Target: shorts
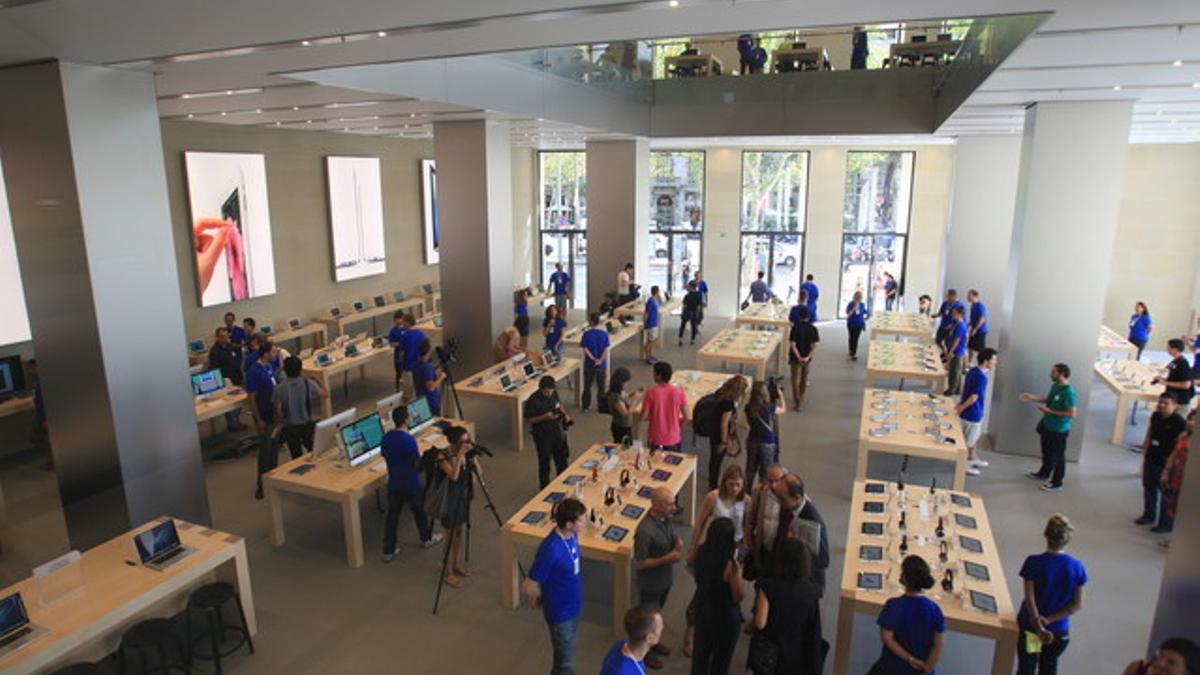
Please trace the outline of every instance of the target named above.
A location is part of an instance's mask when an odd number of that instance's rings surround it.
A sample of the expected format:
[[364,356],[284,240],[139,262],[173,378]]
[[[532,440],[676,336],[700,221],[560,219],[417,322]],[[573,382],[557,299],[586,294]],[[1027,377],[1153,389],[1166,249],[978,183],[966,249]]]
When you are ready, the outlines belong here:
[[960,420],[962,425],[962,429],[966,446],[973,449],[977,444],[982,432],[982,422],[972,422],[965,420]]
[[973,351],[978,352],[986,348],[987,333],[976,333],[969,337],[968,344],[968,348]]
[[656,342],[658,338],[659,332],[659,327],[655,327],[651,328],[644,328],[644,342],[647,343]]

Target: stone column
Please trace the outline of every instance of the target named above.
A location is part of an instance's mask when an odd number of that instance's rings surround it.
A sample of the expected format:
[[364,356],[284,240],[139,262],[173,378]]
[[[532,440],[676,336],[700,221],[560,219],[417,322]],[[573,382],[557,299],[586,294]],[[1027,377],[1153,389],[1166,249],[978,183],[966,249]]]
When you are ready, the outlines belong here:
[[635,282],[643,286],[643,295],[648,294],[649,241],[649,145],[645,139],[610,141],[591,141],[586,144],[586,168],[588,209],[587,242],[588,310],[598,307],[606,292],[616,290],[617,275],[627,261],[635,264]]

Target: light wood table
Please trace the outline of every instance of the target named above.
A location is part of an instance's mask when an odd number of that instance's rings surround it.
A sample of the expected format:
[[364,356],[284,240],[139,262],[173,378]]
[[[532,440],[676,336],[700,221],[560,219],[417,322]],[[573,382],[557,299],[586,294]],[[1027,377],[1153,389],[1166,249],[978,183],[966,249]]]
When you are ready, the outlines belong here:
[[1094,366],[1094,372],[1100,379],[1118,398],[1111,442],[1117,445],[1122,444],[1131,409],[1139,400],[1152,405],[1166,389],[1164,385],[1150,383],[1156,376],[1165,378],[1166,370],[1164,366],[1147,362],[1123,360],[1100,360]]
[[219,417],[227,413],[247,405],[248,395],[241,387],[229,386],[208,398],[195,397],[194,404],[197,423],[211,422],[213,435],[217,433],[216,424]]
[[947,381],[947,373],[945,365],[941,362],[937,348],[929,344],[905,343],[875,340],[870,340],[869,345],[869,354],[865,377],[865,386],[869,388],[876,386],[876,381],[880,378],[898,379],[902,389],[904,380],[918,380],[926,382],[937,392],[945,391]]
[[335,337],[347,334],[346,326],[363,321],[372,321],[372,332],[374,332],[374,321],[377,317],[384,316],[391,317],[396,311],[417,310],[416,317],[423,317],[425,313],[425,307],[426,301],[424,296],[410,296],[402,301],[389,303],[383,306],[375,306],[370,298],[363,300],[367,305],[363,311],[354,311],[351,305],[339,305],[341,316],[334,318],[327,311],[321,315],[314,317],[314,321],[324,324],[333,330]]
[[[630,603],[631,592],[630,573],[636,529],[649,512],[650,500],[638,494],[641,488],[666,486],[679,498],[684,524],[693,525],[696,501],[696,455],[681,453],[656,453],[652,464],[636,471],[629,452],[621,452],[618,445],[609,443],[593,445],[508,520],[500,531],[501,587],[501,605],[507,608],[516,608],[519,603],[519,579],[516,550],[517,544],[535,548],[553,531],[550,495],[557,492],[560,497],[571,496],[581,500],[589,509],[589,525],[578,535],[582,557],[611,563],[613,570],[613,605],[612,626],[615,635],[624,634],[623,620]],[[618,461],[611,470],[598,470],[598,482],[592,482],[592,463],[602,464],[608,457],[605,449],[610,449]],[[628,531],[620,541],[612,541],[602,536],[609,526],[618,526]],[[622,501],[610,507],[604,506],[604,493],[611,485]],[[620,473],[627,468],[635,482],[623,489],[620,485]],[[528,524],[522,521],[530,512],[540,512],[544,515],[538,524]],[[622,509],[630,505],[640,507],[643,512],[635,517],[624,516]],[[653,479],[652,472],[662,470],[670,473],[664,480]],[[667,464],[666,457],[677,458],[678,464]],[[597,518],[595,526],[591,524],[590,518],[593,509]],[[578,481],[579,491],[566,481]]]
[[935,327],[934,319],[919,313],[882,311],[872,316],[870,323],[871,337],[875,339],[887,335],[894,336],[898,342],[903,338],[912,338],[919,342],[929,344],[933,342]]
[[298,340],[303,347],[303,338],[311,334],[314,338],[314,348],[323,348],[326,343],[326,331],[327,327],[325,323],[318,321],[313,321],[294,329],[288,328],[272,332],[269,336],[272,341],[276,343],[293,340]]
[[35,408],[33,395],[25,396],[11,398],[0,403],[0,418],[31,411]]
[[[749,387],[752,383],[749,378],[744,375],[685,369],[674,371],[670,382],[684,390],[686,396],[689,418],[692,414],[695,406],[699,399],[718,390],[727,381],[736,377],[742,377],[747,380],[747,390],[746,401],[749,397]],[[738,401],[739,409],[745,401]]]
[[665,58],[667,72],[674,72],[676,77],[682,77],[677,73],[679,67],[696,68],[695,76],[709,76],[720,75],[726,72],[720,59],[712,54],[695,54],[691,55],[681,55]]
[[1118,358],[1132,360],[1137,360],[1137,347],[1120,334],[1108,327],[1102,325],[1099,330],[1097,354],[1097,358],[1103,358],[1107,355],[1119,355]]
[[[283,464],[264,476],[264,489],[271,515],[270,544],[281,548],[286,542],[283,518],[283,493],[299,494],[335,503],[341,507],[347,562],[351,568],[360,568],[364,563],[364,555],[360,503],[372,488],[387,481],[387,467],[382,455],[357,467],[349,467],[339,442],[336,449],[328,451],[314,462],[306,455]],[[449,445],[440,427],[432,425],[415,436],[422,454],[435,447],[443,448]],[[452,425],[464,426],[473,437],[476,427],[470,422],[447,418],[436,418]],[[295,472],[305,466],[314,467],[303,473]]]
[[895,43],[890,46],[890,55],[889,68],[898,68],[898,58],[903,57],[912,57],[916,62],[912,67],[921,67],[923,58],[928,55],[934,56],[940,64],[956,54],[962,43],[957,40],[943,40],[937,41]]
[[[657,343],[660,348],[664,347],[667,327],[666,318],[682,311],[682,299],[674,296],[672,299],[659,303],[659,333]],[[616,307],[613,311],[613,316],[617,318],[627,317],[635,319],[640,326],[644,318],[645,306],[645,300],[637,299]]]
[[[856,480],[854,485],[840,595],[833,675],[847,675],[855,612],[877,617],[887,599],[904,593],[898,582],[901,558],[905,555],[919,555],[929,564],[938,583],[927,595],[941,606],[949,630],[995,640],[991,674],[1012,675],[1019,631],[1013,606],[983,501],[978,495],[938,490],[936,513],[927,487],[909,485],[906,489],[906,529],[902,532],[898,526],[900,507],[896,483]],[[973,591],[994,597],[996,612],[986,612],[972,607],[969,594]],[[858,583],[860,573],[876,573],[884,576],[881,590],[863,590]],[[944,517],[948,552],[946,561],[939,560],[940,547],[935,533],[939,515]],[[883,548],[881,561],[869,561],[861,559],[863,546]],[[965,572],[966,562],[985,567],[988,580],[974,578]],[[863,534],[863,523],[882,524],[883,536]],[[953,591],[942,590],[941,582],[946,570],[953,570]],[[982,552],[973,552],[963,547],[963,535],[980,543]],[[956,524],[955,514],[975,519],[974,529]],[[866,502],[883,504],[883,513],[864,513]],[[903,556],[898,549],[903,535],[907,537],[908,552]],[[867,494],[867,484],[883,488],[883,494]],[[921,501],[927,502],[928,520],[920,516]],[[969,506],[952,504],[950,494],[955,494]]]
[[770,72],[779,73],[784,72],[779,70],[780,63],[789,61],[799,64],[814,64],[814,68],[798,68],[790,72],[802,72],[808,70],[833,70],[826,49],[818,46],[814,47],[780,49],[773,52],[772,59],[773,68]]
[[[871,451],[902,455],[910,455],[954,463],[952,489],[964,490],[968,452],[958,416],[954,412],[955,403],[950,397],[920,393],[868,388],[864,393],[859,433],[856,478],[865,479],[869,455]],[[934,434],[939,435],[950,442],[939,440]]]
[[697,368],[703,369],[707,362],[734,363],[753,366],[758,381],[765,380],[768,364],[774,350],[782,350],[781,334],[777,332],[738,328],[721,330],[697,351]]
[[[545,375],[550,375],[558,381],[573,377],[574,402],[577,409],[581,403],[582,377],[582,360],[574,358],[562,358],[559,364],[538,376],[522,382],[514,389],[505,393],[499,386],[499,376],[507,372],[515,383],[522,380],[520,366],[514,367],[511,361],[496,365],[466,378],[459,379],[456,384],[456,390],[460,396],[472,397],[507,403],[510,407],[513,449],[519,452],[523,450],[525,441],[523,433],[524,426],[523,407],[525,401],[538,389],[538,380]],[[540,363],[540,356],[535,359],[535,363]]]
[[[303,375],[316,377],[328,392],[332,392],[331,381],[335,375],[345,373],[354,368],[359,368],[360,379],[365,378],[365,370],[367,363],[377,359],[393,359],[394,349],[387,343],[380,347],[371,347],[369,341],[361,341],[359,345],[359,352],[356,356],[348,357],[343,356],[344,352],[340,347],[337,354],[338,359],[327,365],[319,367],[316,363],[316,353],[303,360]],[[333,414],[332,405],[332,394],[321,399],[321,417],[328,417]]]
[[97,660],[116,650],[122,633],[136,622],[153,617],[169,617],[182,610],[191,591],[217,577],[233,583],[242,600],[248,631],[252,636],[257,634],[256,614],[244,539],[240,537],[176,519],[181,543],[197,550],[161,572],[125,562],[139,560],[133,540],[134,535],[165,520],[160,518],[84,552],[78,565],[82,565],[83,585],[71,594],[47,606],[40,605],[37,581],[31,577],[0,591],[0,597],[20,592],[33,623],[49,632],[21,649],[0,659],[0,671],[8,675],[21,675],[47,671],[75,660]]
[[792,325],[789,319],[791,307],[785,303],[766,302],[768,303],[752,303],[749,307],[738,314],[735,320],[735,325],[766,329],[778,329],[782,331],[782,344],[777,353],[776,370],[783,370],[790,337],[790,329]]
[[431,343],[444,345],[443,328],[440,324],[441,318],[441,314],[432,314],[426,316],[416,323],[414,327],[421,331],[427,336]]
[[[610,349],[614,351],[623,344],[636,336],[640,335],[642,331],[641,324],[635,321],[620,326],[617,319],[609,319],[615,326],[619,326],[618,331],[609,333]],[[582,334],[591,327],[585,322],[564,331],[563,338],[564,345],[574,347],[581,348]],[[605,325],[603,322],[598,328],[605,329]],[[640,340],[638,344],[640,349]]]
[[435,288],[430,292],[422,291],[413,295],[413,297],[418,297],[423,299],[425,303],[422,307],[424,314],[439,313],[442,311],[441,305],[442,303],[442,294],[439,288]]

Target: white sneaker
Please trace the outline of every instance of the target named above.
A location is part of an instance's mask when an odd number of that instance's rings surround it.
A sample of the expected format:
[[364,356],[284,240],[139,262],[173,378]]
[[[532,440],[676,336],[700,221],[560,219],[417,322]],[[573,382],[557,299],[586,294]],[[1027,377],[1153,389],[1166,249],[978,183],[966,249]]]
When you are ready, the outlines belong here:
[[981,476],[981,471],[973,466],[968,466],[965,470],[965,474],[973,476]]
[[433,533],[430,539],[422,542],[422,548],[427,549],[432,547],[443,541],[444,537],[442,533]]
[[391,552],[383,554],[382,561],[386,563],[391,562],[397,558],[399,553],[399,549],[395,547]]
[[977,458],[968,460],[969,465],[976,468],[986,468],[990,466],[989,462],[981,458]]

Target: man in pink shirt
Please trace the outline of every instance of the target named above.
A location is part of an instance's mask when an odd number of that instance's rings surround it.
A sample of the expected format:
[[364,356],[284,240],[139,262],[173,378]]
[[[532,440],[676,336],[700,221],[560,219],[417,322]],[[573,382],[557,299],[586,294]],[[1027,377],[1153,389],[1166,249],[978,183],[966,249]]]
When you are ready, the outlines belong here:
[[680,387],[670,384],[673,369],[668,362],[660,361],[654,364],[653,371],[655,384],[645,393],[642,404],[636,423],[639,429],[642,421],[648,421],[646,440],[649,448],[675,452],[680,451],[682,438],[681,425],[691,421],[686,394]]

